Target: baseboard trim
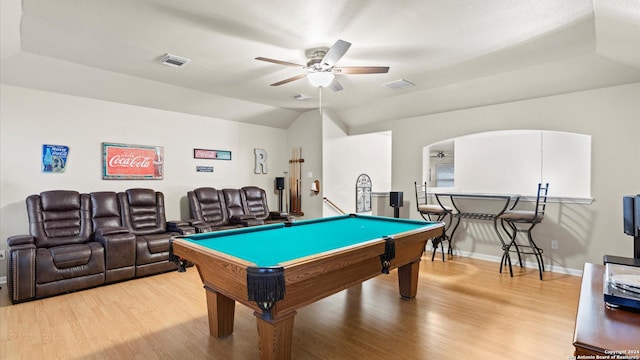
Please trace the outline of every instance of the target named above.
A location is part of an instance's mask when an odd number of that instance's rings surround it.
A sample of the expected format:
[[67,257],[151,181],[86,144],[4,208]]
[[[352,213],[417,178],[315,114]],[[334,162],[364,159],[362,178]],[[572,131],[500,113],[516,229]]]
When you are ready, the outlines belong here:
[[[489,261],[497,263],[501,262],[501,257],[490,255],[457,250],[453,252],[456,256],[460,256]],[[545,265],[545,271],[554,272],[558,273],[571,275],[576,276],[582,276],[583,271],[580,269],[576,269],[559,266],[549,265]],[[534,263],[530,261],[525,261],[525,267],[527,268],[538,269],[537,263]],[[518,266],[517,262],[512,265]],[[545,258],[545,263],[547,260]]]

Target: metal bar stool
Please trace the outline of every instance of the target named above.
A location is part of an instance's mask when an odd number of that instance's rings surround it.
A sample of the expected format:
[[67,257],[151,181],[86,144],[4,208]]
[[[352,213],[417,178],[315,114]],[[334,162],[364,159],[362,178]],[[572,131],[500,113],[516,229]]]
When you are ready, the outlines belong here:
[[[441,246],[442,252],[442,260],[445,261],[444,242],[448,241],[448,248],[447,252],[449,255],[453,255],[452,244],[451,238],[447,235],[447,231],[451,225],[452,221],[452,215],[453,209],[439,204],[428,204],[427,183],[421,184],[414,182],[415,188],[417,210],[422,217],[427,221],[440,221],[445,223],[445,227],[442,235],[431,239],[433,247],[432,260],[433,262],[438,246]],[[423,193],[423,203],[420,203],[420,193]]]
[[[500,274],[504,266],[508,265],[511,277],[513,277],[512,265],[510,255],[511,251],[517,253],[519,265],[523,267],[522,255],[530,254],[535,256],[538,266],[540,279],[543,280],[544,264],[542,255],[544,250],[539,248],[534,241],[531,234],[533,228],[543,220],[545,211],[549,184],[543,185],[539,182],[535,207],[533,210],[514,210],[518,203],[517,200],[513,206],[498,217],[501,222],[501,226],[510,237],[510,241],[507,245],[503,246],[503,253],[500,268]],[[518,233],[526,233],[528,242],[526,244],[518,243],[517,238]]]

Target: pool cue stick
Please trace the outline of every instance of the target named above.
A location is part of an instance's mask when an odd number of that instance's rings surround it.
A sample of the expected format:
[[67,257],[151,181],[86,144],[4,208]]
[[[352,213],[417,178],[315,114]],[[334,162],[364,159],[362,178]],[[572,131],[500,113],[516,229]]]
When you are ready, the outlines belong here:
[[291,159],[289,162],[290,169],[289,186],[289,197],[290,207],[292,212],[295,212],[294,200],[293,195],[294,188],[294,184],[293,180],[295,175],[294,162],[294,150],[292,147],[291,152]]
[[296,173],[295,186],[295,194],[296,212],[300,212],[300,207],[298,194],[299,192],[299,178],[298,163],[299,159],[298,154],[298,148],[295,148],[294,151],[294,162],[294,168]]
[[302,212],[301,206],[302,186],[301,164],[302,160],[301,150],[302,150],[300,146],[298,149],[298,171],[299,177],[298,175],[299,180],[298,189],[298,200],[299,212]]
[[298,195],[297,197],[298,189],[298,178],[299,178],[297,170],[297,159],[298,161],[297,154],[297,148],[293,148],[294,154],[294,161],[293,165],[295,174],[296,175],[294,179],[294,191],[292,195],[294,196],[294,205],[295,203],[294,209],[297,214],[299,212]]
[[285,171],[284,174],[285,181],[284,182],[285,189],[283,190],[285,195],[285,200],[284,198],[285,206],[285,212],[288,213],[289,213],[289,205],[288,201],[289,197],[287,192],[287,188],[286,186],[288,179],[288,172]]

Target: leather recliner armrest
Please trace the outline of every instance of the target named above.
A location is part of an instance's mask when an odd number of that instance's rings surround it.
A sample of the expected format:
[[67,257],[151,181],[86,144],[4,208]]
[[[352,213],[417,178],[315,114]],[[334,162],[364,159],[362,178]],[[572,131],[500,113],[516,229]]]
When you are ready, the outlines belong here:
[[232,215],[230,219],[234,221],[238,221],[245,220],[253,219],[257,218],[253,215]]
[[204,233],[213,231],[214,229],[212,226],[208,225],[206,225],[203,221],[202,223],[193,225],[195,228],[197,233]]
[[288,214],[287,212],[275,211],[270,211],[270,215],[269,215],[271,219],[286,219],[288,218]]
[[34,244],[34,237],[30,235],[15,235],[7,238],[7,242],[9,246],[13,246],[25,244]]
[[129,233],[129,229],[126,227],[105,227],[103,228],[99,228],[95,230],[95,234],[97,235],[104,236],[110,235],[117,234]]
[[182,235],[186,235],[195,234],[197,230],[186,221],[179,220],[175,221],[176,220],[173,221],[168,221],[167,223],[167,227],[168,231],[173,232],[177,232],[181,234]]
[[245,226],[250,226],[263,225],[264,221],[256,218],[254,215],[235,215],[230,218],[230,222],[236,224],[241,224]]
[[35,283],[36,273],[35,275],[36,247],[32,236],[25,235],[10,236],[7,240],[9,244],[7,261],[8,265],[8,272],[7,277],[10,301],[14,304],[20,302],[31,300],[35,298]]

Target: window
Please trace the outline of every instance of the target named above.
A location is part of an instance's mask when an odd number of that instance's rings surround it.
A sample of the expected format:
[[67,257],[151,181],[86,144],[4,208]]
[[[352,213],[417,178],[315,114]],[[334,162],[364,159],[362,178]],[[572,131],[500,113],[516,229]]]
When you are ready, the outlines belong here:
[[453,163],[440,163],[436,165],[436,187],[454,187],[454,167]]

